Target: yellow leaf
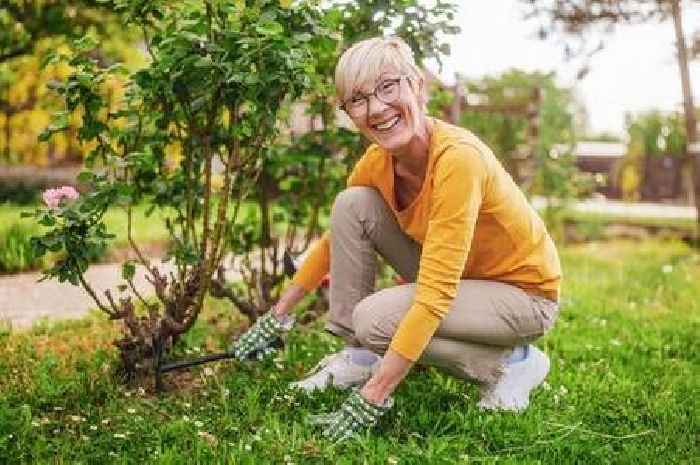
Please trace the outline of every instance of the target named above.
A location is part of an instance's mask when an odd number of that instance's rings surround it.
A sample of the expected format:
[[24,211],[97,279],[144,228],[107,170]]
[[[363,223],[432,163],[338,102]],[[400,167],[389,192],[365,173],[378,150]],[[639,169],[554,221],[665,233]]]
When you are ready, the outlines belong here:
[[281,7],[287,9],[291,8],[293,1],[294,0],[279,0],[279,3]]

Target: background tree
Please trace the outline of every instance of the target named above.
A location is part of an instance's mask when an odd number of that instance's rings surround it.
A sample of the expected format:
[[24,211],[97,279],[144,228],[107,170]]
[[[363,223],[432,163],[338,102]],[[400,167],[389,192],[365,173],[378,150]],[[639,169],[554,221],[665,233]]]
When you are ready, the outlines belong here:
[[[554,34],[563,35],[569,39],[565,49],[567,57],[579,56],[583,55],[589,57],[605,45],[602,41],[592,48],[586,40],[592,31],[601,28],[612,30],[618,24],[633,24],[673,20],[677,58],[680,72],[688,152],[686,158],[686,162],[691,172],[694,161],[694,179],[695,201],[700,232],[700,149],[696,116],[688,64],[689,59],[697,55],[697,38],[700,31],[696,32],[690,48],[687,44],[683,28],[683,8],[697,8],[700,3],[695,0],[557,0],[522,0],[530,9],[528,16],[543,19],[540,29],[540,37],[544,39]],[[587,63],[579,74],[581,78],[587,71]]]
[[107,31],[106,27],[110,24],[109,16],[114,14],[110,0],[46,0],[36,1],[14,0],[1,0],[0,5],[0,63],[25,55],[32,54],[42,39],[59,36],[73,38],[84,34],[89,31],[101,35]]
[[[48,0],[36,1],[2,0],[0,10],[0,128],[0,162],[7,164],[29,164],[44,165],[59,162],[78,162],[82,159],[73,130],[56,138],[48,145],[37,144],[37,138],[59,103],[54,94],[47,89],[48,83],[65,79],[69,70],[66,64],[44,67],[42,63],[47,53],[64,48],[69,41],[90,32],[100,45],[90,53],[105,67],[119,60],[131,68],[144,65],[143,55],[133,44],[137,38],[132,30],[121,22],[108,1],[80,1]],[[113,82],[112,91],[116,99],[122,90],[117,82]]]
[[[547,152],[556,145],[570,146],[575,142],[574,111],[576,103],[570,90],[557,86],[553,73],[529,72],[513,69],[496,76],[489,76],[467,83],[464,90],[468,103],[484,105],[527,105],[531,98],[534,90],[539,89],[541,96],[539,108],[539,118],[538,151]],[[492,113],[470,112],[468,104],[461,115],[460,124],[473,131],[487,142],[511,173],[515,172],[514,165],[519,153],[527,149],[527,129],[528,123],[525,115],[517,116],[500,113]]]

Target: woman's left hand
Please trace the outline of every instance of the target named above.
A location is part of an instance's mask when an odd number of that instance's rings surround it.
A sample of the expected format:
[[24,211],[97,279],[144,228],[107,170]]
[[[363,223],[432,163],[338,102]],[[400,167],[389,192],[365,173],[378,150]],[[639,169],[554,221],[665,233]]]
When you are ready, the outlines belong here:
[[364,398],[359,392],[355,391],[348,398],[337,411],[327,414],[315,415],[309,418],[309,422],[323,427],[323,435],[332,442],[337,443],[348,439],[363,430],[368,429],[374,426],[382,415],[388,411],[393,405],[393,400],[389,398],[384,404],[380,405],[373,404]]
[[359,392],[354,392],[343,404],[338,411],[327,414],[317,415],[310,419],[311,423],[324,426],[323,435],[336,443],[347,439],[364,429],[370,428],[376,424],[380,416],[390,409],[393,404],[393,400],[390,396],[409,371],[413,363],[390,349],[385,355],[381,362],[378,370]]

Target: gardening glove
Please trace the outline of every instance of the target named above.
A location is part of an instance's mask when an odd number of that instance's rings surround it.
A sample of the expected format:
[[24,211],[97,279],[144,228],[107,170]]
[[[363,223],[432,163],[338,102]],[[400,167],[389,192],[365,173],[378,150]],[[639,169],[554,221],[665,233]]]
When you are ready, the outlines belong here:
[[269,354],[274,352],[282,346],[281,334],[291,329],[294,323],[294,317],[289,317],[283,322],[279,321],[274,315],[274,311],[271,310],[256,321],[254,325],[250,328],[235,341],[229,350],[239,360],[243,360],[256,358],[261,359]]
[[370,428],[376,424],[379,418],[393,406],[393,399],[389,398],[385,401],[384,405],[376,405],[363,398],[359,391],[354,391],[342,405],[338,411],[327,414],[315,415],[311,416],[308,421],[312,424],[324,427],[322,434],[331,441],[335,443],[341,442],[349,438],[363,430]]

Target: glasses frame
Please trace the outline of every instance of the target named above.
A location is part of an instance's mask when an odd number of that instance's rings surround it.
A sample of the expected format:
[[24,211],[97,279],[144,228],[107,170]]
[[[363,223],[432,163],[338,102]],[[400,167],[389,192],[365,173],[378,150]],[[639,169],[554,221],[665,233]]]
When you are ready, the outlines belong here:
[[[376,99],[385,104],[389,104],[394,102],[400,98],[400,94],[401,90],[400,85],[403,78],[409,78],[406,75],[402,75],[396,78],[390,78],[384,79],[377,84],[372,92],[370,93],[355,92],[350,98],[354,98],[357,94],[361,95],[365,102],[366,111],[369,109],[370,97],[374,96]],[[394,100],[386,101],[379,97],[378,92],[379,88],[387,82],[394,82],[399,85],[399,91],[398,95]],[[352,118],[353,116],[347,108],[347,99],[339,105],[339,109],[343,110],[347,114]],[[360,115],[354,116],[356,117]]]

